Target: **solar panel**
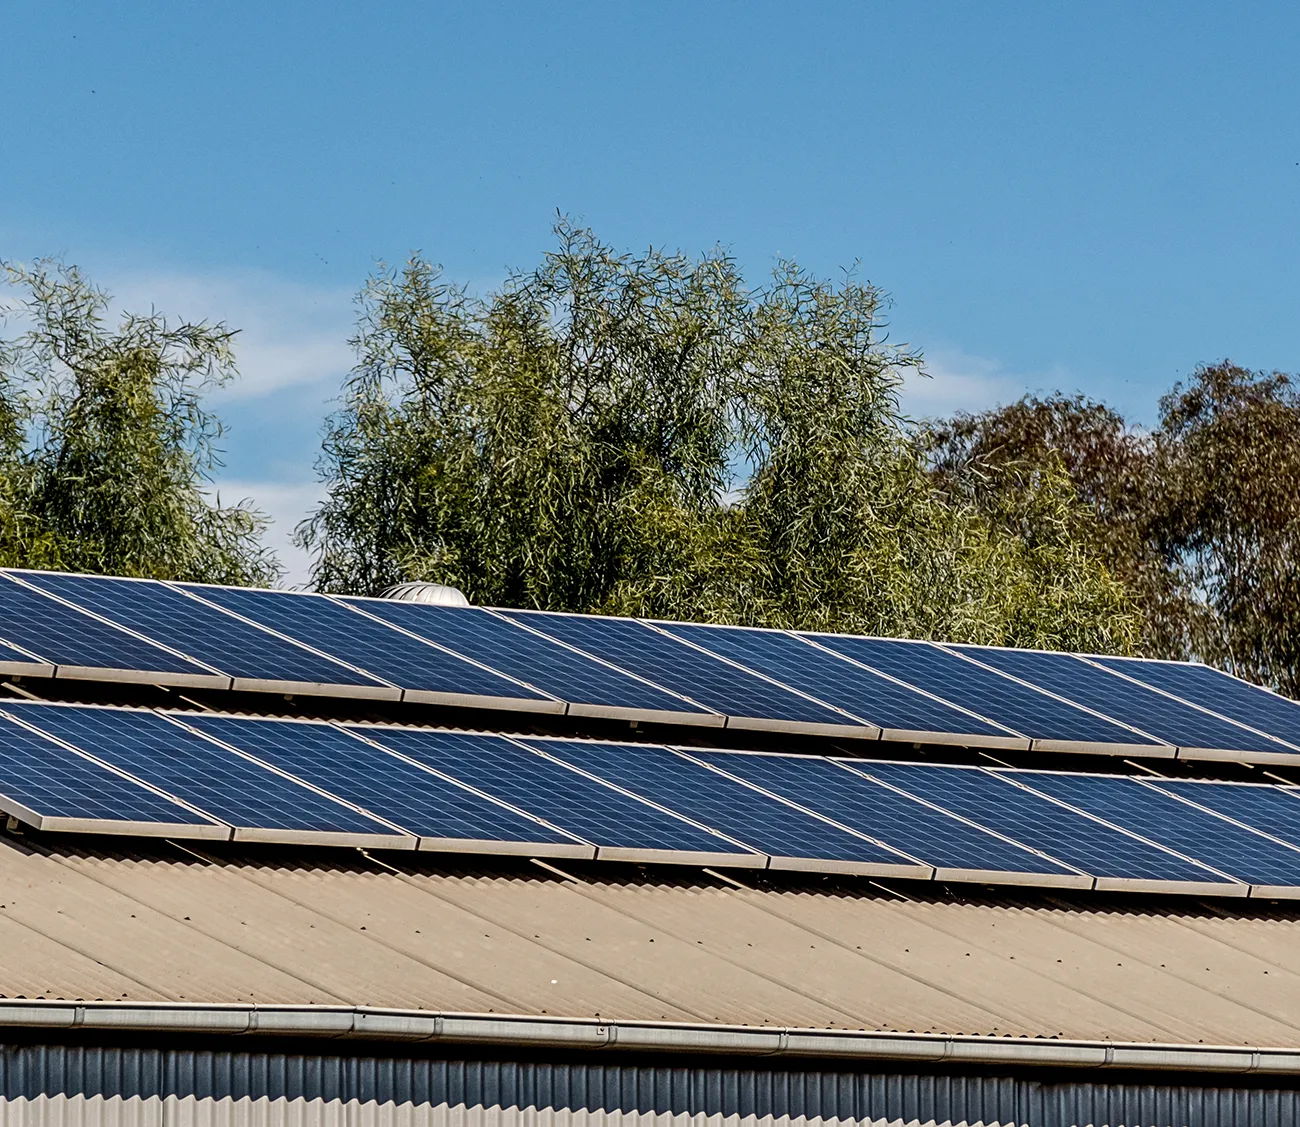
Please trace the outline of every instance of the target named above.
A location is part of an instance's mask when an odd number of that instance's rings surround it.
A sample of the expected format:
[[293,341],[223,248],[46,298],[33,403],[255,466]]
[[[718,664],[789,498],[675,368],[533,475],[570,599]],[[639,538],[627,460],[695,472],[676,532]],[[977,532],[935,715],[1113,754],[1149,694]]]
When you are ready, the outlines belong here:
[[971,878],[1007,880],[1014,876],[1029,878],[1033,884],[1087,886],[1092,882],[1073,870],[1017,844],[901,794],[829,760],[819,757],[691,750],[690,755],[882,841],[935,867],[937,880]]
[[234,827],[236,839],[412,848],[416,841],[349,807],[227,750],[156,713],[135,709],[15,703],[6,710],[45,732],[175,796]]
[[0,673],[9,676],[31,676],[46,677],[53,676],[55,669],[53,663],[41,660],[8,643],[0,642]]
[[[37,655],[59,668],[59,676],[73,677],[89,675],[120,680],[128,680],[130,671],[146,672],[149,680],[171,684],[226,687],[227,679],[186,659],[103,622],[26,586],[5,572],[0,580],[0,637]],[[33,579],[32,573],[19,572],[20,578]]]
[[350,668],[244,622],[168,586],[153,581],[28,572],[21,575],[28,582],[179,651],[233,677],[235,689],[295,692],[313,692],[317,686],[328,686],[332,695],[397,698],[400,692]]
[[865,735],[876,735],[861,722],[775,682],[759,677],[666,635],[636,620],[591,616],[512,611],[503,611],[507,616],[685,696],[727,716],[729,727],[830,731],[836,734],[853,734],[853,728]]
[[693,820],[707,825],[770,855],[773,868],[857,871],[928,877],[931,870],[891,850],[803,812],[662,747],[558,740],[528,740],[523,741]]
[[29,730],[0,712],[0,809],[40,830],[168,836],[187,838],[228,838],[230,829]]
[[737,627],[659,622],[659,628],[815,696],[882,729],[885,738],[915,741],[937,736],[944,742],[961,742],[974,746],[1027,748],[1030,742],[1025,738],[812,645],[798,637],[779,631]]
[[1152,783],[1161,789],[1300,847],[1300,802],[1296,788],[1260,784],[1161,779]]
[[380,599],[345,598],[343,602],[435,642],[568,703],[570,714],[636,719],[669,719],[677,723],[722,724],[723,718],[666,691],[479,608],[447,607]]
[[521,684],[323,596],[302,593],[176,584],[197,596],[340,659],[404,689],[404,699],[429,703],[495,707],[519,707],[534,711],[561,711],[562,704]]
[[1158,742],[1095,714],[1020,683],[930,643],[810,633],[811,640],[834,651],[975,712],[1034,740],[1034,746],[1047,750],[1096,750],[1111,747],[1132,751],[1159,746]]
[[1010,781],[984,768],[871,762],[849,759],[850,766],[1041,851],[1098,878],[1098,888],[1149,887],[1158,890],[1167,882],[1185,882],[1188,889],[1217,885],[1223,889],[1228,883],[1211,871],[1014,785]]
[[1209,709],[1221,715],[1264,731],[1300,748],[1300,704],[1243,680],[1204,665],[1126,658],[1092,657],[1091,660],[1110,669]]
[[1252,884],[1300,886],[1300,849],[1291,849],[1127,777],[1019,772],[1016,777],[1026,784],[1195,859],[1225,873]]
[[177,718],[200,731],[367,810],[421,838],[421,848],[457,849],[553,856],[591,857],[595,850],[569,836],[385,752],[340,728],[324,723],[187,714]]
[[626,794],[504,737],[373,726],[353,729],[399,753],[449,775],[565,829],[597,846],[600,859],[692,863],[760,865],[765,859],[720,836]]
[[1070,654],[978,647],[960,647],[962,651],[989,665],[1131,725],[1171,745],[1188,749],[1220,749],[1233,751],[1280,752],[1291,750],[1275,741],[1111,673]]

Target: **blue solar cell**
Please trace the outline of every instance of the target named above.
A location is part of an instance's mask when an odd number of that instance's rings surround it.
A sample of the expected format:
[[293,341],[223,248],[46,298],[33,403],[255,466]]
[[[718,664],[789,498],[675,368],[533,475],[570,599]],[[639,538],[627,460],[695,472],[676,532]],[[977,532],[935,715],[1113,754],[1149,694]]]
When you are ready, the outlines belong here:
[[[0,637],[26,649],[57,665],[90,667],[206,675],[208,670],[68,606],[6,577],[0,580]],[[33,581],[40,577],[30,573],[19,573],[22,577]]]
[[1103,670],[1070,654],[965,646],[959,649],[983,663],[1131,725],[1174,746],[1193,748],[1210,748],[1246,751],[1287,751],[1276,742]]
[[1100,657],[1091,659],[1108,668],[1156,688],[1164,690],[1229,718],[1259,729],[1300,747],[1300,704],[1240,679],[1203,665],[1125,658]]
[[108,822],[137,822],[170,825],[213,825],[208,819],[30,731],[7,718],[0,718],[0,803],[8,799],[45,818],[83,819]]
[[286,592],[179,584],[200,597],[347,662],[406,689],[487,697],[548,699],[541,694],[435,646],[357,612],[324,596]]
[[1252,884],[1300,885],[1300,850],[1291,849],[1182,802],[1129,777],[1017,772],[1016,777],[1026,784],[1219,870]]
[[730,842],[501,737],[406,729],[370,727],[356,729],[371,739],[561,827],[600,847],[741,854],[746,851]]
[[570,702],[641,711],[666,711],[687,714],[704,712],[685,700],[585,656],[479,608],[444,607],[391,600],[348,598],[345,602],[563,700]]
[[797,637],[779,631],[671,623],[659,623],[665,630],[810,694],[883,729],[1006,737],[1009,732],[811,645]]
[[574,741],[530,741],[553,755],[705,825],[718,830],[775,857],[817,859],[885,864],[907,864],[909,859],[802,812],[684,758],[664,747],[589,743]]
[[855,720],[770,681],[752,675],[633,620],[594,616],[507,611],[508,616],[729,716],[861,727]]
[[328,724],[186,714],[183,722],[388,820],[419,836],[517,842],[569,842],[573,839],[410,764]]
[[823,646],[961,706],[1033,739],[1045,740],[1150,745],[1157,743],[1124,727],[1028,687],[929,643],[820,634],[808,636]]
[[853,767],[1034,848],[1097,877],[1154,880],[1210,882],[1222,879],[1205,869],[1020,788],[986,769],[950,766],[935,766],[850,760]]
[[237,828],[396,835],[391,829],[339,802],[334,801],[239,756],[157,714],[141,710],[43,705],[24,703],[7,707],[27,722],[195,806]]
[[1295,789],[1262,784],[1230,783],[1184,780],[1161,780],[1156,784],[1161,789],[1280,838],[1300,847],[1300,793]]
[[819,757],[692,751],[691,755],[870,836],[935,866],[1021,873],[1068,874],[1072,870],[978,828]]
[[25,573],[24,578],[35,585],[182,652],[233,677],[260,680],[364,686],[379,686],[377,681],[241,621],[158,582],[44,573]]

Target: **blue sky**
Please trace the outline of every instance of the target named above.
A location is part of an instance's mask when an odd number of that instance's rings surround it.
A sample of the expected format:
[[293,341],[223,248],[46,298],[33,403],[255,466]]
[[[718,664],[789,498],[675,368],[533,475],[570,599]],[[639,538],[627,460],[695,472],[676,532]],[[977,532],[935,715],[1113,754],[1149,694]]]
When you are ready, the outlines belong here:
[[[1227,356],[1250,367],[1300,369],[1300,73],[1298,4],[737,4],[146,4],[119,4],[8,3],[0,33],[0,259],[61,253],[115,292],[119,304],[224,320],[241,329],[242,382],[218,403],[231,426],[222,493],[252,497],[277,518],[277,544],[320,494],[312,473],[321,419],[347,368],[352,295],[376,262],[418,249],[473,286],[491,288],[509,268],[531,266],[547,246],[556,209],[585,220],[616,246],[729,247],[755,280],[782,254],[826,275],[851,265],[894,295],[893,334],[927,353],[934,379],[909,389],[907,404],[916,415],[980,408],[1032,390],[1082,390],[1150,422],[1160,394],[1199,363]],[[305,578],[304,561],[288,552],[292,580]]]

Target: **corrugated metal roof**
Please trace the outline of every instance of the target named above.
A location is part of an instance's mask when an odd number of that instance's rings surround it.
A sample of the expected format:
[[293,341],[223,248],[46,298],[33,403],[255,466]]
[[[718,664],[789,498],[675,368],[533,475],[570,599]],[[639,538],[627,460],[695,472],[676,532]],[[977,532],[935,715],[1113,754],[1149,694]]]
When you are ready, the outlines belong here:
[[0,995],[76,999],[359,1005],[447,1011],[1177,1043],[1300,1046],[1300,908],[1239,904],[1230,909],[1177,901],[1074,899],[960,892],[960,898],[901,899],[863,882],[790,881],[742,890],[697,872],[618,876],[615,867],[582,869],[577,883],[528,864],[458,872],[415,856],[393,861],[275,851],[206,856],[162,844],[113,850],[31,849],[0,837]]

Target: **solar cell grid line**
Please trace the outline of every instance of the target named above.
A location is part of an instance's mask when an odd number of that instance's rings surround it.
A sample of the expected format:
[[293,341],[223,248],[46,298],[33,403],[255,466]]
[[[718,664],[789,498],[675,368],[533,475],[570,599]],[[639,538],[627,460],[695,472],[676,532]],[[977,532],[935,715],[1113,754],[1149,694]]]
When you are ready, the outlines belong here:
[[636,862],[764,867],[766,857],[518,741],[503,736],[378,726],[352,726],[351,730],[427,768],[438,771],[595,844],[597,859]]
[[1091,662],[1211,710],[1218,714],[1269,734],[1295,748],[1300,748],[1300,704],[1270,690],[1205,665],[1158,660],[1087,655]]
[[567,703],[566,714],[722,727],[724,716],[483,608],[439,606],[373,598],[343,597],[340,601],[384,621],[400,627]]
[[1174,749],[1097,713],[983,665],[952,650],[928,642],[808,633],[800,635],[831,651],[966,708],[1032,739],[1033,748],[1052,751],[1174,756]]
[[229,678],[164,647],[155,644],[27,584],[33,572],[6,571],[0,574],[0,637],[11,646],[22,648],[53,668],[53,675],[65,678],[155,683],[198,688],[228,688]]
[[1071,654],[986,647],[954,646],[978,661],[1098,711],[1184,751],[1201,752],[1213,751],[1278,753],[1292,750],[1275,740],[1090,663]]
[[933,865],[936,880],[969,881],[1061,887],[1091,888],[1091,878],[1038,852],[889,787],[830,760],[816,756],[744,752],[691,750],[688,754],[736,777],[741,778]]
[[233,827],[234,840],[401,849],[415,849],[416,839],[336,798],[306,785],[151,710],[22,702],[5,706],[9,712],[39,730],[165,792]]
[[1028,750],[1029,739],[918,688],[861,665],[792,633],[757,628],[653,621],[656,628],[806,692],[880,729],[883,739],[911,742],[959,743],[963,745]]
[[549,754],[768,855],[770,869],[835,872],[929,879],[933,869],[837,824],[801,810],[771,794],[728,777],[669,748],[652,745],[632,745],[527,737],[520,742],[545,749]]
[[401,688],[403,700],[444,705],[552,712],[562,711],[563,703],[409,633],[358,612],[343,603],[318,594],[175,583],[171,585],[229,611]]
[[53,593],[110,621],[123,626],[228,675],[235,690],[316,694],[377,699],[397,699],[401,691],[380,681],[162,583],[149,580],[27,572],[22,579],[41,590]]
[[189,713],[170,714],[172,719],[342,799],[418,837],[420,850],[430,850],[592,859],[596,850],[589,844],[386,751],[347,728],[320,721],[236,717]]
[[92,758],[81,754],[24,725],[11,714],[0,711],[0,811],[42,831],[117,834],[224,840],[230,837],[232,828],[197,812]]
[[531,611],[500,610],[503,615],[692,699],[726,716],[728,728],[797,732],[804,734],[874,737],[879,733],[863,721],[774,680],[724,660],[634,619]]
[[1252,885],[1291,886],[1300,897],[1300,851],[1169,795],[1130,777],[1019,771],[1012,774],[1022,783],[1202,863]]
[[1224,878],[1205,866],[1184,859],[1175,853],[1022,786],[986,768],[949,765],[942,766],[841,759],[846,766],[958,814],[1094,876],[1097,889],[1244,896],[1250,886]]

